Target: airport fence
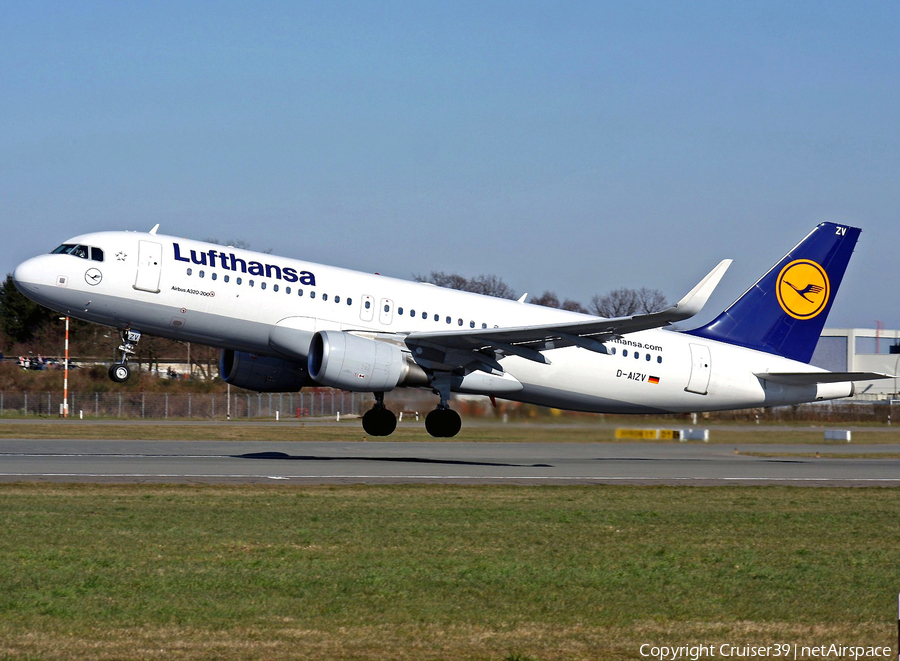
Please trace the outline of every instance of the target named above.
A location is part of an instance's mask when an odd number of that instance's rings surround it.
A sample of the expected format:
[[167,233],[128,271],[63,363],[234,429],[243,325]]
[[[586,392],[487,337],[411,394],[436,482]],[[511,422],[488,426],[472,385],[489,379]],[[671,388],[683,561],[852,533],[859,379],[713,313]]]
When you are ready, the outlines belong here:
[[[299,392],[286,393],[220,392],[214,393],[116,392],[69,392],[69,416],[74,418],[167,419],[301,419],[309,417],[335,417],[339,415],[361,415],[374,404],[373,394],[337,390],[328,388],[306,388]],[[706,422],[813,423],[837,423],[890,424],[900,416],[900,398],[876,401],[854,401],[840,400],[779,407],[725,411],[701,414],[675,414],[650,416],[695,424]],[[461,415],[523,421],[560,418],[602,422],[642,417],[577,413],[500,400],[495,408],[486,397],[454,396],[452,405]],[[0,391],[0,416],[28,416],[57,417],[62,415],[62,393],[57,391],[32,392]],[[404,389],[389,392],[385,403],[396,413],[419,418],[435,407],[438,398],[426,389]]]
[[[368,394],[326,389],[312,389],[294,393],[243,393],[223,394],[191,393],[185,394],[114,392],[69,392],[69,417],[141,419],[207,419],[298,418],[326,416],[334,417],[338,414],[360,414],[372,406],[373,397]],[[62,416],[63,395],[58,392],[0,392],[0,415]]]

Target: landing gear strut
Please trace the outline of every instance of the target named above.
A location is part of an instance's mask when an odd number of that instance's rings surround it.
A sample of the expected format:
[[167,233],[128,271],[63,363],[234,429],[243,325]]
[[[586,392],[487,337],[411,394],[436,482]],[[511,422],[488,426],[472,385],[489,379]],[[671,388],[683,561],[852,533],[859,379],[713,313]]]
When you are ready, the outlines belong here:
[[108,374],[111,380],[118,383],[122,383],[128,380],[131,374],[131,370],[127,363],[129,356],[135,353],[135,347],[141,336],[140,332],[126,328],[122,333],[122,343],[118,348],[122,353],[121,361],[110,366]]
[[396,429],[397,423],[397,419],[394,413],[385,407],[384,402],[384,392],[375,392],[376,403],[372,408],[363,415],[362,425],[366,433],[372,436],[388,436]]
[[433,391],[440,396],[440,402],[436,409],[432,411],[426,416],[425,424],[427,432],[434,437],[453,437],[461,430],[461,420],[458,413],[449,408],[448,401],[450,394],[450,373],[436,373],[433,379]]

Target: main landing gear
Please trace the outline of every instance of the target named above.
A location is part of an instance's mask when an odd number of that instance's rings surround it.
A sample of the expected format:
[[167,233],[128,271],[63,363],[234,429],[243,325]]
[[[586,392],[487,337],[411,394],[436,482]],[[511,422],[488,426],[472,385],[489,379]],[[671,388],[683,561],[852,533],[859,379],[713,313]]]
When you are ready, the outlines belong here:
[[[425,420],[425,428],[432,437],[447,438],[457,435],[461,428],[461,419],[458,413],[449,408],[448,401],[450,394],[450,374],[435,374],[432,382],[434,391],[441,399],[436,409],[428,413]],[[387,436],[395,431],[397,424],[397,418],[384,404],[384,392],[375,392],[376,404],[363,415],[362,424],[366,433],[372,436]]]
[[458,413],[449,408],[448,402],[450,394],[450,374],[437,372],[434,376],[432,382],[434,392],[440,396],[440,402],[437,407],[426,416],[425,426],[429,434],[435,437],[453,437],[461,430],[461,420]]
[[362,425],[366,433],[372,436],[388,436],[396,429],[397,423],[397,419],[394,413],[385,407],[384,402],[384,392],[375,392],[376,403],[372,408],[363,415]]
[[453,437],[461,430],[461,419],[458,413],[447,407],[440,406],[427,414],[425,422],[426,429],[431,436],[436,437]]
[[122,383],[128,380],[131,374],[131,370],[127,363],[129,356],[135,353],[135,347],[141,336],[140,332],[126,328],[122,333],[122,343],[118,348],[122,353],[121,361],[110,366],[108,373],[111,380],[118,383]]

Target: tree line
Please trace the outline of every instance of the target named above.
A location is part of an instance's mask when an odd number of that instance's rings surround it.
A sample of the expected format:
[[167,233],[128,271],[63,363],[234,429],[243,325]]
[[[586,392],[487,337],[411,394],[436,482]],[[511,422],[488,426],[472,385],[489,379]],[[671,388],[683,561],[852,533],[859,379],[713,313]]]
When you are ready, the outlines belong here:
[[[527,303],[610,318],[655,312],[666,308],[668,304],[665,295],[659,290],[643,287],[639,289],[621,288],[612,290],[604,294],[594,294],[587,307],[577,301],[567,298],[561,301],[555,292],[548,290],[539,295],[526,300]],[[438,286],[514,300],[518,298],[516,291],[499,277],[495,275],[480,275],[468,278],[458,274],[433,271],[426,275],[417,274],[412,277],[418,282],[427,282]]]

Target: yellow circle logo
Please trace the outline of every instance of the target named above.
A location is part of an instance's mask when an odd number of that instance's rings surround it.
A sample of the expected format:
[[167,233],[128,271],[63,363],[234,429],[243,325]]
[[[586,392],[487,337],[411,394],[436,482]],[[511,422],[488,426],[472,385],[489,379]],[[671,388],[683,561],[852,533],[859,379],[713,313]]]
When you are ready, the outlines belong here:
[[783,310],[792,317],[803,320],[815,317],[825,308],[830,296],[830,286],[828,277],[823,267],[811,260],[802,259],[793,261],[784,267],[778,277],[776,287],[778,301]]

